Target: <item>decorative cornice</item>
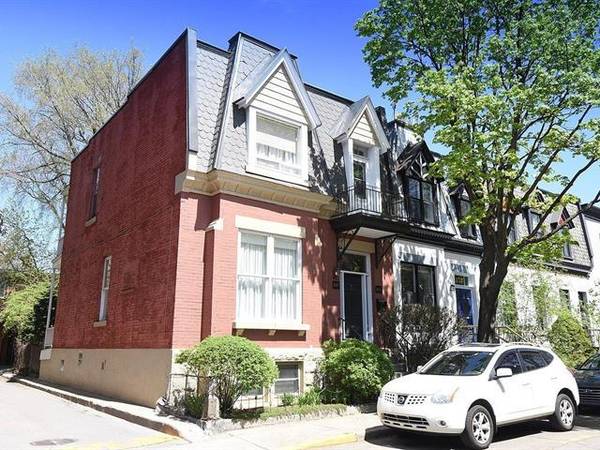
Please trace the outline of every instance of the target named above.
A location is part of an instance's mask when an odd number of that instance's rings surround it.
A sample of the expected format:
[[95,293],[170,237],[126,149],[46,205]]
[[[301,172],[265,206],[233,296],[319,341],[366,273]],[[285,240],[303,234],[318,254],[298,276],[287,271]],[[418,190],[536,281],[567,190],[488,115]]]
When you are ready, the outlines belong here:
[[279,181],[273,181],[256,175],[248,174],[243,175],[221,170],[213,170],[207,173],[187,169],[175,177],[175,193],[188,192],[211,196],[219,194],[227,194],[239,197],[251,199],[311,212],[325,219],[329,219],[335,210],[335,204],[332,197],[321,193],[311,191],[304,187]]

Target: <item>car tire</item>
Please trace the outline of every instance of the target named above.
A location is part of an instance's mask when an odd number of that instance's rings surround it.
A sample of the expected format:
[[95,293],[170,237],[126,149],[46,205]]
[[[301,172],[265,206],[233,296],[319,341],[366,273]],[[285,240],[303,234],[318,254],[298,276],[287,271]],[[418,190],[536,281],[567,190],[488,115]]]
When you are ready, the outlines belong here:
[[552,427],[557,431],[568,431],[573,430],[576,413],[576,409],[573,400],[567,394],[559,394],[556,400],[555,411],[550,420]]
[[463,443],[468,449],[479,450],[488,448],[493,439],[495,428],[492,415],[488,409],[481,405],[474,405],[467,413],[465,424],[465,429],[461,435],[461,439]]

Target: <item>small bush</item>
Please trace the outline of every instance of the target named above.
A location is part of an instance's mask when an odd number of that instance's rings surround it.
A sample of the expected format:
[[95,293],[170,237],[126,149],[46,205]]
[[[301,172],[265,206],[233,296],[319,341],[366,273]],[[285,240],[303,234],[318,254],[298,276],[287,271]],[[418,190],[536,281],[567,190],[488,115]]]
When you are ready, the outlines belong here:
[[296,402],[297,397],[293,394],[289,393],[284,393],[281,398],[281,406],[291,406],[295,404]]
[[591,342],[590,338],[582,326],[572,314],[566,310],[562,310],[551,328],[548,337],[553,349],[568,367],[576,367],[584,362],[590,356],[595,352]]
[[406,372],[414,372],[419,365],[423,365],[435,356],[452,345],[457,335],[465,333],[465,323],[458,319],[455,313],[451,310],[430,305],[407,305],[394,307],[382,313],[379,318],[380,324],[381,336],[385,346],[393,351],[400,363],[405,366]]
[[184,403],[186,414],[192,417],[200,419],[203,415],[204,410],[204,406],[207,398],[206,395],[189,395],[184,399]]
[[385,353],[375,345],[364,341],[353,339],[348,339],[340,342],[328,341],[323,345],[324,357],[320,365],[323,387],[323,400],[329,403],[338,402],[348,404],[354,404],[372,401],[377,397],[382,386],[393,377],[393,364]]
[[297,400],[299,406],[303,406],[318,405],[321,403],[321,396],[320,392],[312,388],[299,396]]
[[277,366],[271,357],[258,345],[245,338],[236,336],[216,336],[207,338],[192,348],[181,352],[177,355],[176,362],[184,365],[189,372],[197,375],[211,377],[214,384],[213,391],[220,403],[220,412],[223,417],[230,417],[235,403],[243,393],[251,390],[270,386],[274,381],[278,373]]

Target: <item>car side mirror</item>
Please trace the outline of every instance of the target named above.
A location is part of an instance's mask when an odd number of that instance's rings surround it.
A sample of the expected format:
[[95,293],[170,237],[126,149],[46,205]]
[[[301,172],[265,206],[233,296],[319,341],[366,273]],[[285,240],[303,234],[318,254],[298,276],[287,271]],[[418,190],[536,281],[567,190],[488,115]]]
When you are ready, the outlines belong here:
[[511,368],[507,367],[500,367],[496,369],[496,377],[497,379],[511,377],[513,376],[513,372]]

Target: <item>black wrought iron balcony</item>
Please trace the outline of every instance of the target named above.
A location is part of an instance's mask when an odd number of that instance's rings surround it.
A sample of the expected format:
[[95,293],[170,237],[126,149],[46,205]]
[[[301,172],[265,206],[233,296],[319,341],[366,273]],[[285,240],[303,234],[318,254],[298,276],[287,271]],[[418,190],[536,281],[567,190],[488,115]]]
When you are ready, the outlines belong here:
[[401,219],[406,220],[406,214],[402,200],[399,195],[390,193],[377,188],[362,184],[357,184],[347,189],[336,194],[336,216],[341,216],[359,213],[372,215],[397,220]]

